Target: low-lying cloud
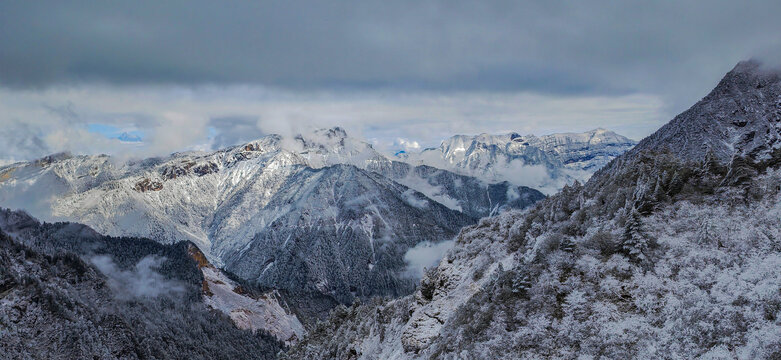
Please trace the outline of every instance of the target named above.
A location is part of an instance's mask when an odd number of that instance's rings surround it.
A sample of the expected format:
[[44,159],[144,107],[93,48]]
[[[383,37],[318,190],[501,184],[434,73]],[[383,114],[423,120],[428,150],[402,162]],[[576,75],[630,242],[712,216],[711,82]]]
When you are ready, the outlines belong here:
[[[667,120],[662,111],[663,104],[659,98],[650,95],[570,96],[563,97],[528,93],[491,93],[483,92],[442,94],[426,92],[293,92],[256,86],[197,87],[155,86],[122,87],[109,85],[82,85],[34,91],[13,90],[0,87],[0,115],[0,160],[30,160],[61,151],[69,151],[75,154],[109,154],[120,158],[162,156],[178,151],[193,150],[211,150],[251,140],[267,134],[292,135],[317,128],[344,127],[350,136],[367,139],[379,150],[391,155],[397,151],[438,146],[443,139],[455,134],[501,133],[514,132],[539,135],[565,131],[585,131],[601,126],[635,138],[645,136]],[[142,143],[128,143],[89,130],[98,124],[123,129],[130,129],[143,134]]]
[[137,298],[154,298],[163,295],[185,291],[183,285],[173,280],[168,279],[156,271],[166,259],[155,255],[150,255],[143,258],[130,270],[122,270],[118,267],[110,256],[102,255],[91,257],[91,263],[101,271],[108,279],[108,284],[118,298],[124,299]]
[[405,274],[416,279],[420,279],[423,275],[426,269],[434,268],[444,256],[454,245],[454,240],[450,240],[437,243],[433,243],[429,241],[425,241],[418,244],[414,247],[409,249],[404,256],[404,260],[407,265],[405,270]]

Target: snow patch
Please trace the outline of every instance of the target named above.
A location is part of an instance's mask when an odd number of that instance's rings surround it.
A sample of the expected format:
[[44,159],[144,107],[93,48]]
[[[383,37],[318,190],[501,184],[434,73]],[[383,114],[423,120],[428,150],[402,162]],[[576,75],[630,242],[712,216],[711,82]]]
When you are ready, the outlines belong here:
[[208,291],[204,299],[207,305],[228,315],[239,328],[251,330],[265,329],[282,341],[291,344],[302,338],[305,332],[303,325],[296,316],[285,310],[278,299],[279,295],[274,291],[266,293],[255,299],[241,290],[240,286],[219,270],[209,265],[201,268]]

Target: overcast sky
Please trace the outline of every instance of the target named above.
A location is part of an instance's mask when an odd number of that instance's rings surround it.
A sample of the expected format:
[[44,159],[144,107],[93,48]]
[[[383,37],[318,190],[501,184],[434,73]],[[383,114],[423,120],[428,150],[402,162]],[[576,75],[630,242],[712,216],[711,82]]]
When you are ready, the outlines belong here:
[[355,135],[365,137],[386,151],[435,145],[452,134],[517,132],[539,134],[605,127],[639,140],[707,93],[739,60],[753,58],[776,64],[781,50],[781,1],[532,1],[277,1],[135,1],[120,2],[0,1],[0,126],[0,160],[25,160],[60,151],[146,156],[193,148],[209,149],[244,141],[274,132],[286,134],[339,124]]

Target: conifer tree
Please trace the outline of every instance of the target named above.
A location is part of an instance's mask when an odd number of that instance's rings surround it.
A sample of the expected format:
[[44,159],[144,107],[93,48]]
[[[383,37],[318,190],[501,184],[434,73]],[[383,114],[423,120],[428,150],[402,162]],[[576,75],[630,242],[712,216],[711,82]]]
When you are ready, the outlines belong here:
[[575,250],[576,246],[575,244],[569,236],[565,236],[560,242],[559,245],[559,249],[566,252],[572,252]]
[[521,271],[516,273],[516,274],[512,279],[512,292],[515,293],[525,295],[532,286],[531,278],[527,271]]
[[627,218],[621,243],[621,251],[632,260],[638,262],[643,262],[647,260],[646,254],[648,250],[649,246],[648,236],[643,229],[642,219],[640,214],[637,210],[633,208]]

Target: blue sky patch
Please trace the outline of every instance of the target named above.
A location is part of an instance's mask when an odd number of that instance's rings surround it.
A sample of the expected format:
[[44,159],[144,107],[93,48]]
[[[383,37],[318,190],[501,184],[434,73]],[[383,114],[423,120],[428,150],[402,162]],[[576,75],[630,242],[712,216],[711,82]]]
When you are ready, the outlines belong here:
[[121,128],[116,126],[98,123],[87,124],[87,130],[92,133],[96,133],[104,136],[110,139],[117,139],[124,142],[143,142],[143,132],[133,128]]

